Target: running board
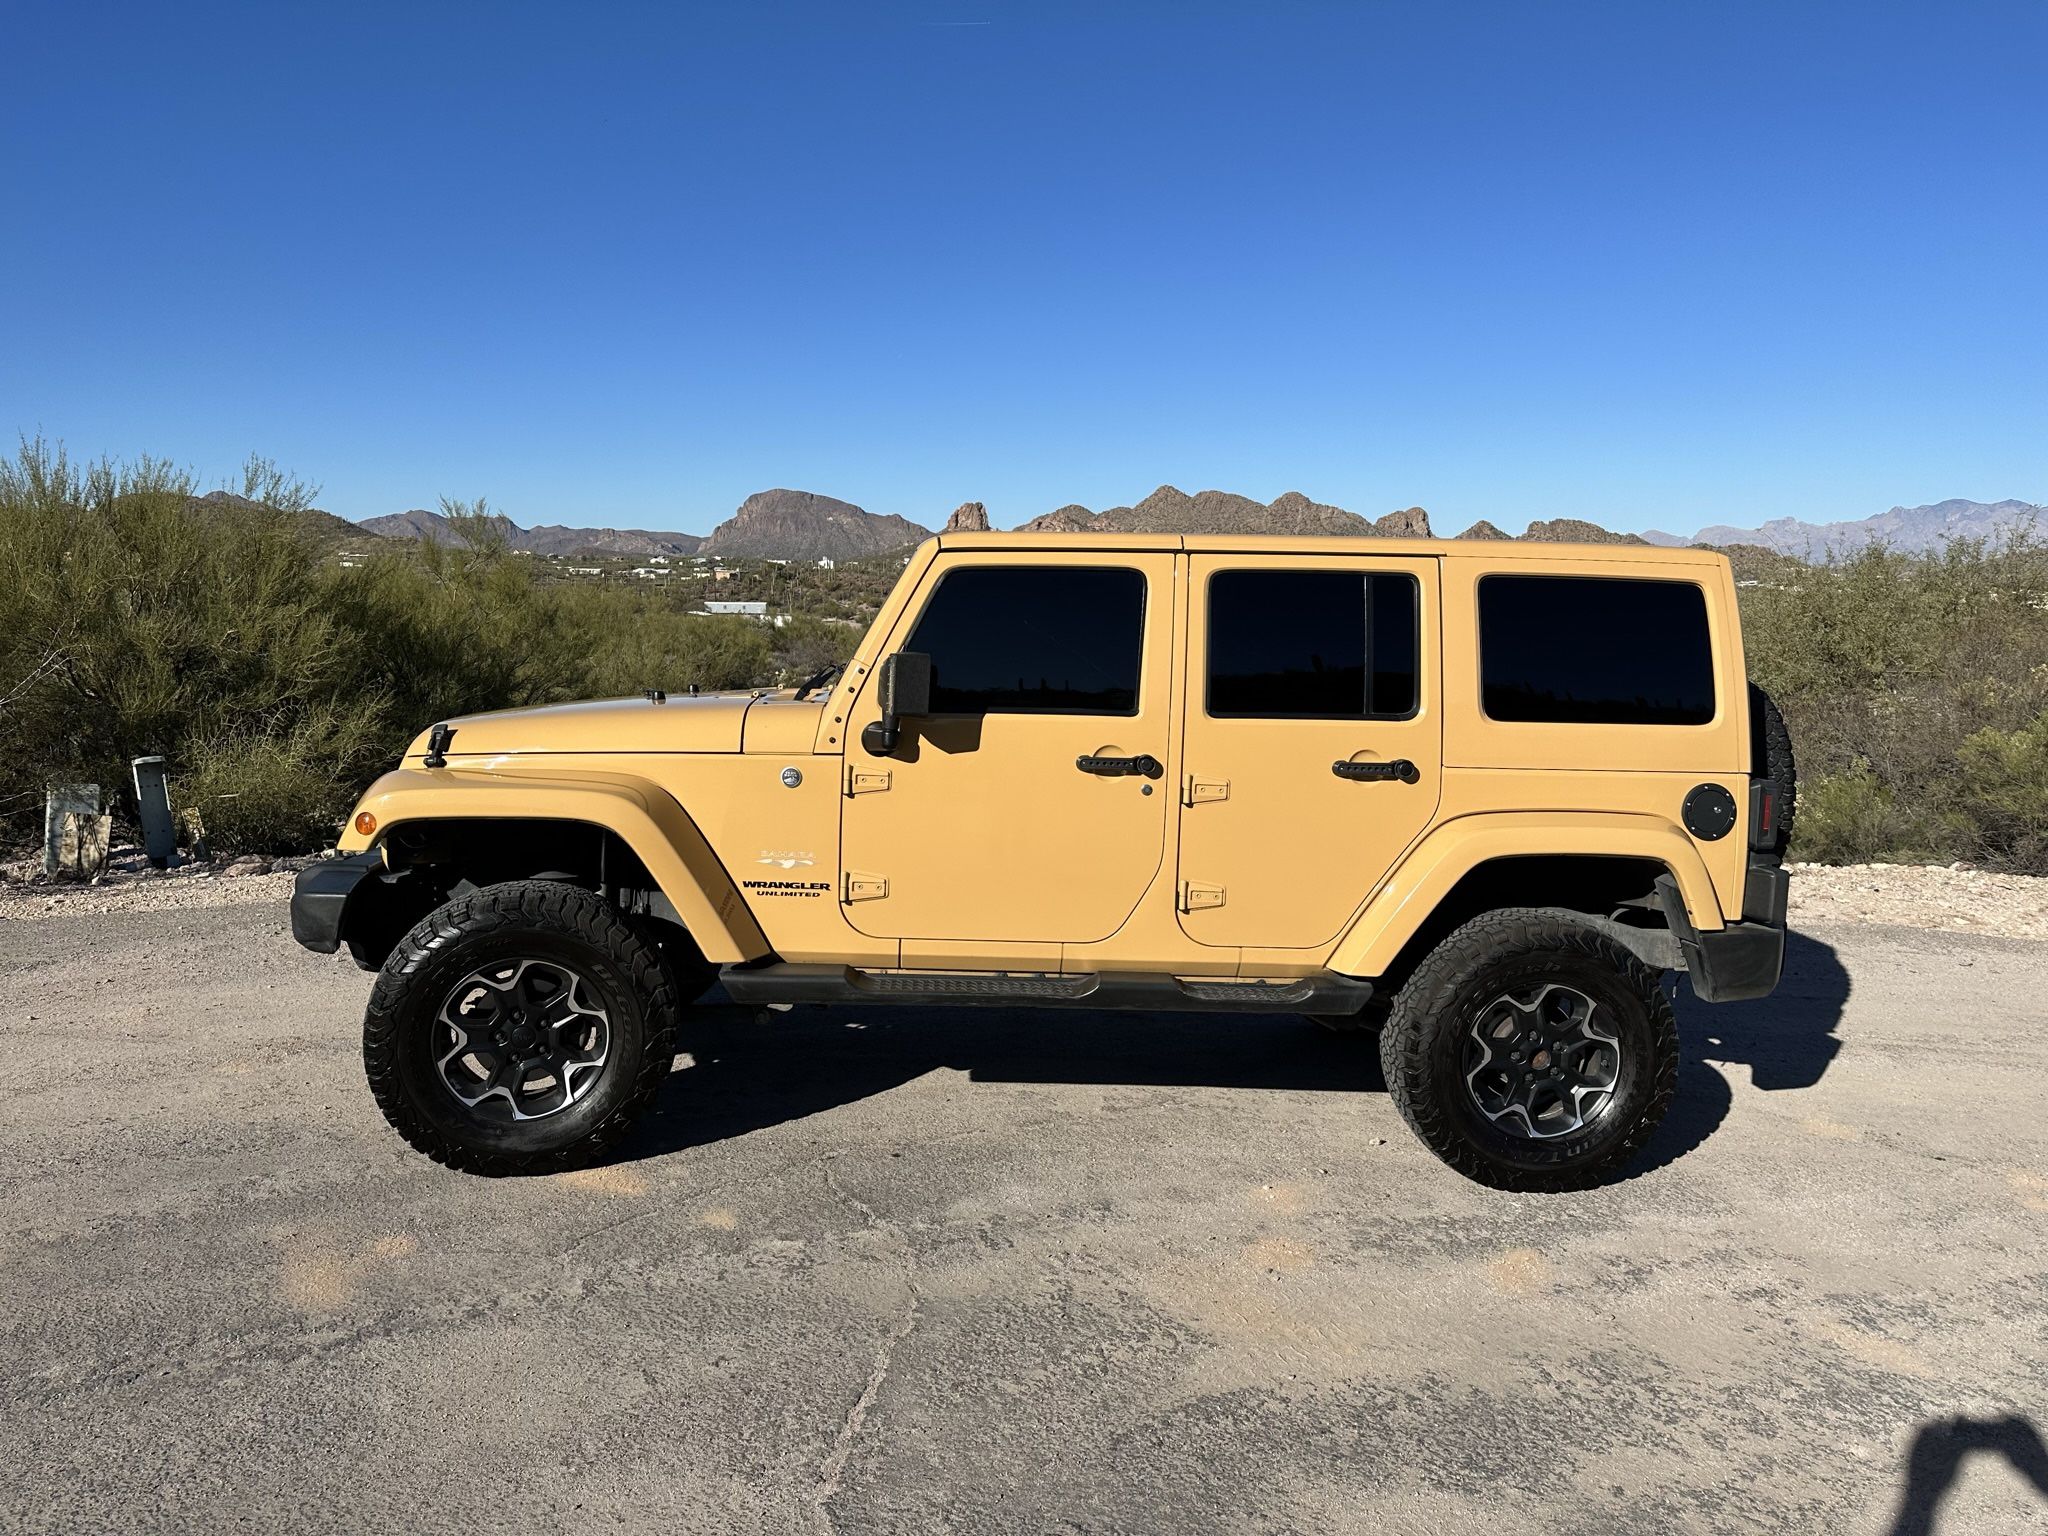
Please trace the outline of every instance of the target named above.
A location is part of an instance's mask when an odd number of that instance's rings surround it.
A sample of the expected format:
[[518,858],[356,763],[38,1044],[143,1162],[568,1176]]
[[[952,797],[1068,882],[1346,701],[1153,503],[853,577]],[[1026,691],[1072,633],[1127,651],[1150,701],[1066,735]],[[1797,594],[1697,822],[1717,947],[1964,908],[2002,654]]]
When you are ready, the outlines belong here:
[[763,1004],[870,1002],[903,1005],[1062,1007],[1154,1011],[1303,1012],[1347,1014],[1361,1009],[1373,995],[1372,983],[1332,974],[1279,980],[1187,979],[1148,973],[1065,975],[1026,973],[975,973],[866,971],[837,965],[773,963],[724,967],[719,980],[736,1003]]

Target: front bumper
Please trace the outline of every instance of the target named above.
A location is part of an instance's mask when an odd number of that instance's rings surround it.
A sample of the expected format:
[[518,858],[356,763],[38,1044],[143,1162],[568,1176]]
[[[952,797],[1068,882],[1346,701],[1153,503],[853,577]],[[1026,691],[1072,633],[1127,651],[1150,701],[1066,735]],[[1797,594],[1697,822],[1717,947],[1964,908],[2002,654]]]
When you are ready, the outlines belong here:
[[1782,975],[1789,880],[1781,865],[1760,860],[1751,863],[1746,880],[1742,919],[1718,930],[1696,931],[1674,880],[1669,875],[1658,878],[1657,884],[1667,920],[1678,940],[1695,997],[1710,1003],[1750,1000],[1770,995]]
[[363,881],[384,873],[383,851],[372,850],[320,861],[298,872],[290,905],[293,936],[304,948],[329,955],[339,949],[345,913],[349,902]]

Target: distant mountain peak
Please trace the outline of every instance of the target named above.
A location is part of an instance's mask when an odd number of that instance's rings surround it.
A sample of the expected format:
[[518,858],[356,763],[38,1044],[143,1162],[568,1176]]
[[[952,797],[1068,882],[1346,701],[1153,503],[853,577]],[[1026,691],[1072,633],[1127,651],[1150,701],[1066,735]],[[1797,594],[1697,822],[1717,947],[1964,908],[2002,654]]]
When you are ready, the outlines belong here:
[[1815,523],[1788,516],[1770,520],[1752,528],[1717,524],[1702,529],[1689,540],[1654,532],[1645,537],[1652,543],[1693,543],[1717,546],[1750,545],[1801,558],[1817,559],[1840,554],[1880,541],[1909,552],[1929,551],[1954,538],[1992,538],[2008,528],[2029,526],[2048,531],[2048,506],[2010,499],[1989,503],[1954,498],[1917,507],[1894,506],[1886,512],[1862,519]]
[[1422,507],[1417,506],[1388,513],[1374,522],[1372,526],[1373,532],[1378,536],[1426,539],[1433,537],[1427,512]]
[[1624,544],[1643,544],[1648,542],[1637,534],[1614,532],[1582,519],[1558,518],[1559,519],[1531,521],[1521,538],[1527,542],[1548,542]]
[[873,514],[856,505],[812,492],[778,488],[754,493],[703,542],[704,554],[724,557],[805,560],[855,560],[905,548],[931,536],[931,530],[900,516]]
[[951,533],[990,531],[990,525],[985,506],[982,502],[964,502],[951,514],[942,532]]

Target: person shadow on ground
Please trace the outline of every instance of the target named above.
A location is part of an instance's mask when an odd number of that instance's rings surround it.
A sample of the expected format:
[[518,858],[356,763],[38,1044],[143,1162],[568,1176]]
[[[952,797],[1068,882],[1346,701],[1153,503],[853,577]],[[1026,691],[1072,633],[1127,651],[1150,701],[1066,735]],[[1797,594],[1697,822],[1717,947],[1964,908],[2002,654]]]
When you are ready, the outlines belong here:
[[[940,1067],[967,1071],[973,1081],[1385,1092],[1373,1035],[1329,1032],[1294,1014],[1110,1013],[1078,1009],[913,1007],[854,1004],[769,1011],[731,1004],[716,991],[686,1014],[686,1052],[655,1107],[623,1151],[627,1158],[652,1157],[796,1120],[890,1090]],[[1686,1154],[1712,1135],[1728,1114],[1732,1093],[1717,1066],[1748,1065],[1754,1086],[1767,1091],[1812,1086],[1841,1048],[1836,1034],[1849,993],[1849,978],[1831,946],[1791,933],[1781,987],[1767,1000],[1706,1007],[1678,983],[1681,1060],[1678,1102],[1631,1171],[1646,1172]]]
[[1957,1417],[1927,1421],[1916,1433],[1907,1456],[1906,1479],[1888,1536],[1933,1536],[1938,1508],[1968,1458],[1979,1453],[2001,1456],[2048,1503],[2048,1447],[2036,1425],[2021,1415],[1991,1418]]

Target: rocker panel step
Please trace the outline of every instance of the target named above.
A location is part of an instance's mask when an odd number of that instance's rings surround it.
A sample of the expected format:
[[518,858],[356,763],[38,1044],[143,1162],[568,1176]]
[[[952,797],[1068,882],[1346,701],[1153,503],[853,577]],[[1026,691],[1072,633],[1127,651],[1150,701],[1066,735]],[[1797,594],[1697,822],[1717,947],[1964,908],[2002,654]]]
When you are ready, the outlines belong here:
[[1110,973],[1075,976],[1031,973],[876,972],[835,965],[781,963],[725,967],[720,979],[732,1000],[748,1004],[865,1002],[910,1005],[1066,1007],[1155,1011],[1287,1012],[1351,1013],[1361,1008],[1374,996],[1371,982],[1333,975],[1278,980],[1184,979],[1148,973]]

